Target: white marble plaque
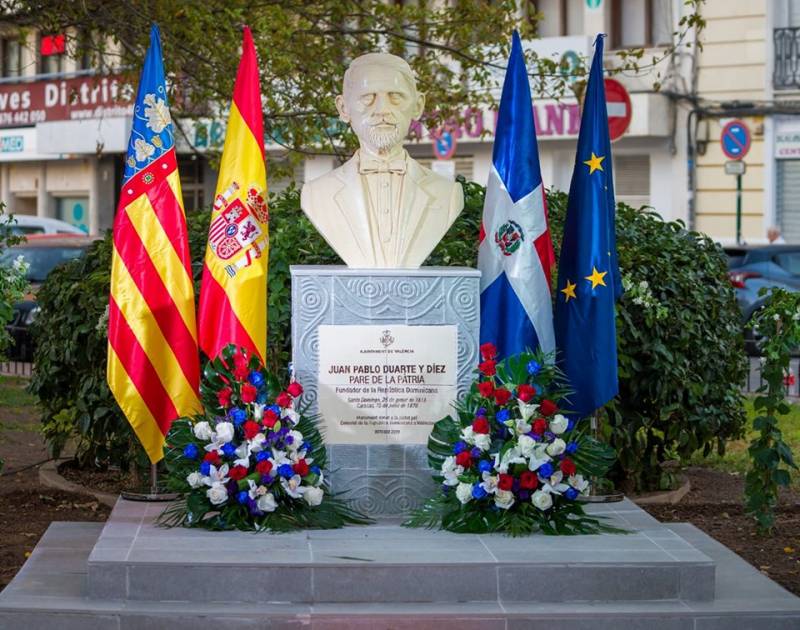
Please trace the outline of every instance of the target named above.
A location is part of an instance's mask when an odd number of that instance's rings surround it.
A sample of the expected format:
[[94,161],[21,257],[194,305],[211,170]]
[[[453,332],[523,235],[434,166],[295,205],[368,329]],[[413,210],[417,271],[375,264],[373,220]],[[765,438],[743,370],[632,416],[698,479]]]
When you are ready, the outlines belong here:
[[433,424],[452,412],[452,405],[457,396],[457,325],[320,325],[318,331],[319,338],[318,406],[328,444],[373,444],[396,443],[426,444]]

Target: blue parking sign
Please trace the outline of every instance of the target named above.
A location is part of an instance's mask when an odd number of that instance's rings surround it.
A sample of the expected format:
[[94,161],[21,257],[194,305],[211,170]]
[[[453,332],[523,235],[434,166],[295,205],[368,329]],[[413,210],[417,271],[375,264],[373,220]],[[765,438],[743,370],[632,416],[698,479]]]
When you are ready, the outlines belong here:
[[751,141],[751,137],[749,129],[743,121],[739,120],[734,120],[727,123],[723,128],[721,135],[721,145],[723,153],[731,160],[739,160],[745,157],[749,150]]

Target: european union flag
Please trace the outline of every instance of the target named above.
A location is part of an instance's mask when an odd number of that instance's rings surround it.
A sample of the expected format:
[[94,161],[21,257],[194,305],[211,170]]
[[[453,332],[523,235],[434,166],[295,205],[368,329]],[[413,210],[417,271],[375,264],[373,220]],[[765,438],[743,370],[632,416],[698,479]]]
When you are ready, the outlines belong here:
[[556,293],[555,330],[559,364],[575,392],[570,398],[570,407],[582,416],[590,414],[614,397],[618,392],[615,303],[623,291],[617,261],[614,217],[615,209],[611,152],[603,76],[603,35],[597,37],[584,103],[575,164],[570,189],[558,274],[558,285]]

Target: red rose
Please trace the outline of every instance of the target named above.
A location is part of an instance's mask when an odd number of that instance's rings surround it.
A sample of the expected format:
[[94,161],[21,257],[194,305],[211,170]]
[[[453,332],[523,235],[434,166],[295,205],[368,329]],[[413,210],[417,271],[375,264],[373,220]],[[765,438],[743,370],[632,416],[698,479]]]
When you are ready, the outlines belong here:
[[478,384],[478,390],[481,396],[487,398],[491,397],[494,392],[494,384],[490,381],[484,381],[479,383]]
[[236,350],[233,356],[234,366],[235,369],[247,368],[248,360],[247,356],[238,350]]
[[492,360],[486,360],[478,365],[478,367],[481,373],[487,376],[492,376],[496,374],[496,361]]
[[465,469],[469,469],[472,465],[472,459],[469,451],[463,451],[456,455],[456,464],[465,468]]
[[287,386],[287,391],[292,397],[296,398],[300,396],[303,392],[303,388],[297,381],[290,383],[288,387]]
[[537,488],[538,484],[538,478],[536,473],[529,471],[525,471],[521,473],[520,482],[520,488],[527,490],[533,490]]
[[244,433],[246,439],[250,440],[258,434],[261,428],[257,423],[251,420],[247,420],[243,425],[243,429]]
[[249,375],[249,370],[246,365],[237,365],[233,372],[235,378],[239,381],[246,381]]
[[488,420],[484,417],[477,417],[472,424],[472,428],[475,433],[484,434],[488,434],[490,431],[490,426]]
[[293,468],[294,472],[303,477],[309,474],[309,467],[305,459],[301,459],[296,463],[294,464]]
[[532,429],[534,434],[542,435],[546,431],[547,427],[547,421],[542,418],[538,418],[533,422]]
[[575,464],[570,458],[566,458],[561,461],[560,466],[561,471],[566,475],[570,476],[575,474],[577,469]]
[[227,387],[217,392],[217,396],[219,405],[224,408],[230,406],[231,400],[232,390]]
[[286,392],[281,392],[276,398],[276,404],[283,408],[290,407],[292,403],[291,396]]
[[503,388],[499,388],[495,390],[494,395],[496,403],[501,406],[506,404],[509,400],[511,396],[511,392],[508,390]]
[[236,465],[228,473],[230,478],[237,481],[242,479],[247,476],[249,470],[245,467],[240,465]]
[[221,459],[217,451],[212,451],[205,454],[204,460],[217,467],[221,465]]
[[485,360],[489,360],[494,359],[497,355],[497,347],[492,343],[488,342],[481,345],[480,348],[481,357]]
[[512,475],[506,474],[500,474],[497,485],[499,489],[504,490],[511,490],[513,486],[514,479]]
[[258,473],[262,475],[268,475],[272,469],[272,463],[268,460],[264,460],[260,461],[256,464],[255,468]]
[[527,384],[520,384],[517,389],[517,398],[523,402],[528,403],[536,394],[536,389],[534,386]]
[[554,414],[558,409],[557,405],[552,401],[548,399],[544,399],[540,406],[540,411],[544,416],[548,416]]
[[244,383],[241,388],[241,398],[244,403],[250,403],[255,401],[258,393],[257,388],[249,383]]
[[279,416],[273,410],[269,409],[264,412],[262,420],[262,424],[266,427],[271,429],[279,419]]

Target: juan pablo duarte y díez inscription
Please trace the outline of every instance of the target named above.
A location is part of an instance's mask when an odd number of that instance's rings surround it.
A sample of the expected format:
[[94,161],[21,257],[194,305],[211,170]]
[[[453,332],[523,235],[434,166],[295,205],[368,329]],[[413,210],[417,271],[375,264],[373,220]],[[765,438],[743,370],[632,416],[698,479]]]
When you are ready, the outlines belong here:
[[372,326],[333,326],[321,325],[319,331],[319,409],[326,422],[327,442],[332,443],[364,444],[394,442],[426,444],[433,423],[452,412],[452,401],[456,399],[457,376],[457,326]]

